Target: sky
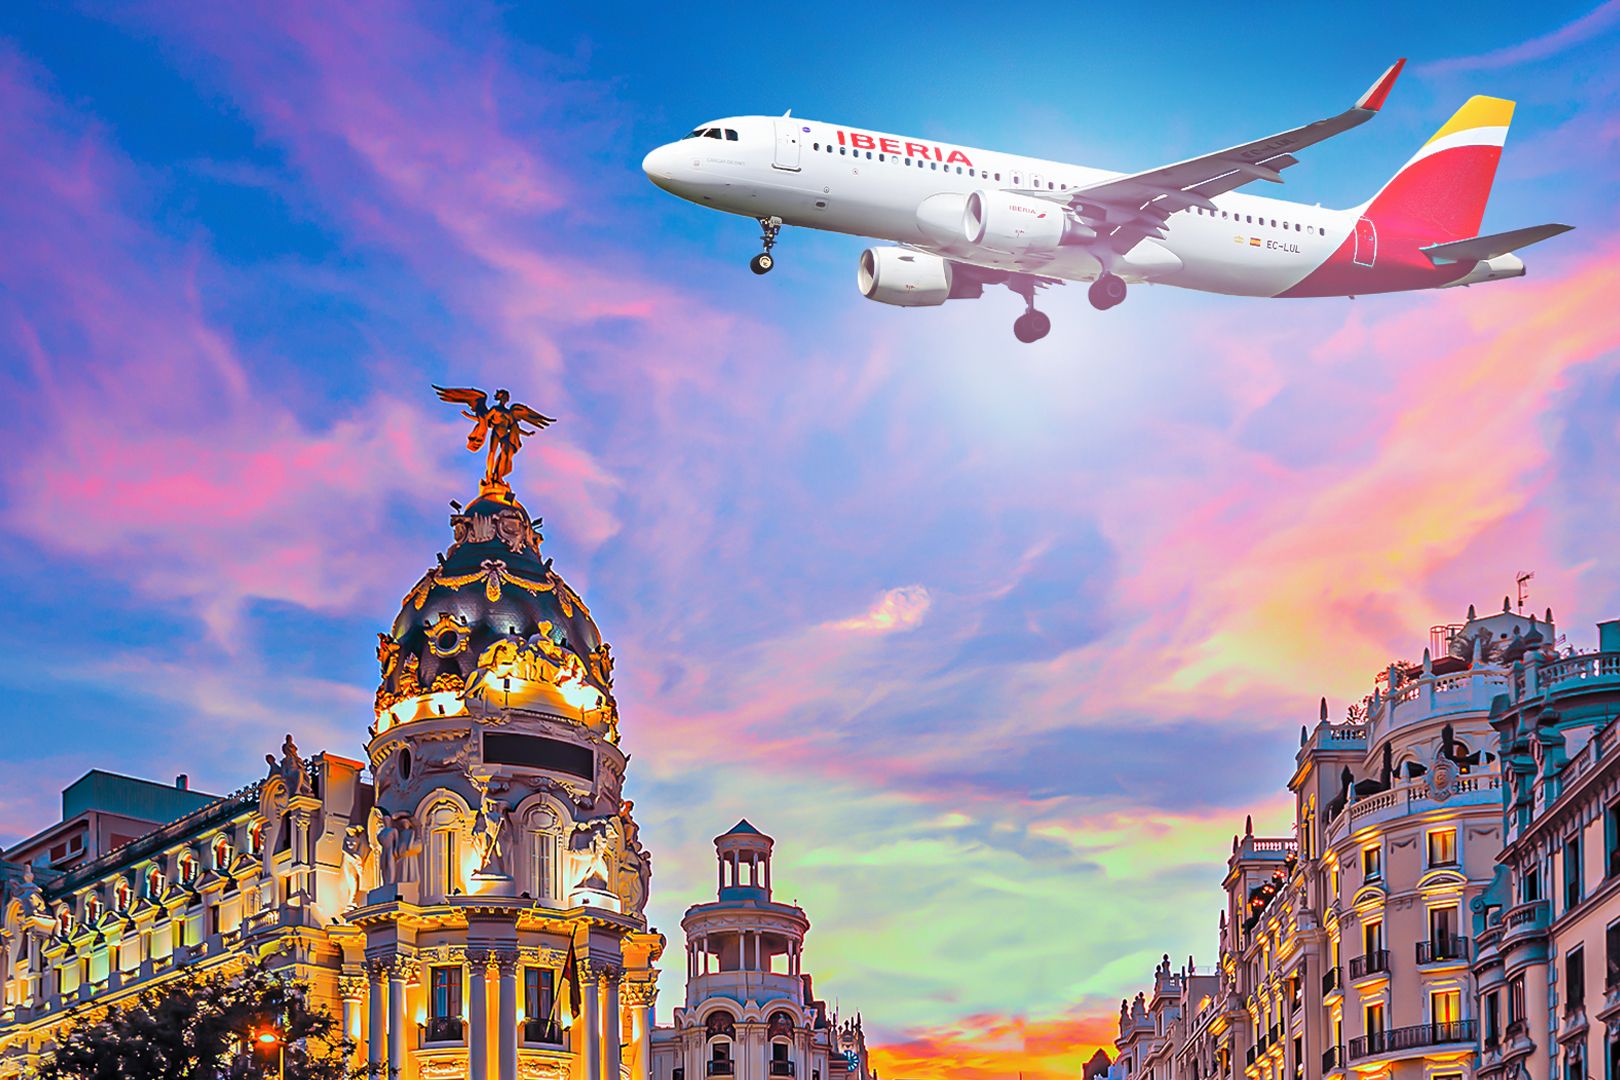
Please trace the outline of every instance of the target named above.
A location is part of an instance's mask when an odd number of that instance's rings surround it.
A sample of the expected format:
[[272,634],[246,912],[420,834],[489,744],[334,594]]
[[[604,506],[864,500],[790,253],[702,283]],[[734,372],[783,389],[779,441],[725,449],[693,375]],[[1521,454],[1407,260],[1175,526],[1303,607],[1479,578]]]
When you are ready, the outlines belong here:
[[[500,387],[560,420],[520,456],[515,489],[545,525],[546,548],[613,644],[631,796],[656,863],[650,916],[672,941],[659,1012],[679,1001],[680,912],[712,894],[712,838],[744,815],[777,838],[776,890],[809,910],[806,966],[826,998],[861,1014],[886,1076],[1075,1076],[1162,955],[1212,960],[1223,862],[1246,813],[1267,833],[1291,827],[1285,784],[1301,724],[1360,697],[1389,659],[1420,654],[1429,628],[1511,592],[1518,570],[1580,648],[1620,606],[1612,555],[1620,514],[1620,216],[1620,1],[1363,8],[1171,6],[1147,25],[1127,6],[990,13],[980,4],[877,5],[865,11],[462,3],[4,5],[0,13],[0,390],[12,404],[0,434],[0,683],[9,713],[0,761],[0,844],[56,821],[59,789],[93,766],[226,791],[255,778],[286,730],[304,747],[360,757],[375,684],[374,637],[447,537],[448,500],[471,495],[480,469],[429,383]],[[1144,287],[1102,314],[1074,286],[1044,294],[1054,332],[1032,347],[1012,340],[1012,294],[914,311],[867,303],[853,287],[860,239],[785,230],[769,277],[749,273],[758,228],[672,199],[639,172],[645,151],[717,116],[795,114],[1121,170],[1159,165],[1339,112],[1399,55],[1410,63],[1377,120],[1303,155],[1283,193],[1333,207],[1361,203],[1472,93],[1519,101],[1484,230],[1563,220],[1578,229],[1529,251],[1524,280],[1410,296],[1267,302]]]

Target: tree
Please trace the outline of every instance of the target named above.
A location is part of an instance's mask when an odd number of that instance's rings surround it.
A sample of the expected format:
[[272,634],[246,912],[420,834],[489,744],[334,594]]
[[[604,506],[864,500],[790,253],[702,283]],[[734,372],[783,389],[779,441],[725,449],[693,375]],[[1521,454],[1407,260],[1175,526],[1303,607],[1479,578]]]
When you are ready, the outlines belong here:
[[[309,1000],[309,986],[260,963],[234,975],[187,973],[143,992],[132,1004],[111,1006],[103,1013],[88,1013],[70,1023],[60,1037],[53,1056],[38,1072],[39,1080],[258,1080],[285,1076],[286,1080],[346,1080],[363,1074],[351,1067],[355,1046],[331,1012]],[[251,1038],[255,1032],[274,1032],[279,1042],[259,1044]]]

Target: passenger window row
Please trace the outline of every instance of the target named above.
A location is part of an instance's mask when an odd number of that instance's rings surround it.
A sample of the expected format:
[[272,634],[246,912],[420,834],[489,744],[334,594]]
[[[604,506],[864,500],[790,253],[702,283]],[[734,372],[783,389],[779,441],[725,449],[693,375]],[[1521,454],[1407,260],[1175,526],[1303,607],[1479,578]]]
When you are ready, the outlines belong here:
[[[1223,210],[1219,212],[1219,219],[1267,227],[1275,228],[1285,231],[1303,232],[1314,235],[1325,235],[1325,228],[1284,221],[1280,222],[1276,219],[1268,219],[1263,217],[1258,220],[1252,214],[1248,215],[1233,213]],[[1215,212],[1196,207],[1193,209],[1197,215],[1215,217]]]
[[[885,161],[922,168],[927,167],[934,171],[952,172],[953,166],[947,163],[942,166],[940,162],[877,152],[827,144],[823,145],[818,142],[812,145],[813,151],[844,156],[864,157],[869,160]],[[992,178],[991,171],[957,165],[953,169],[956,174],[988,179]],[[998,183],[1001,179],[1001,174],[997,171],[992,177]]]

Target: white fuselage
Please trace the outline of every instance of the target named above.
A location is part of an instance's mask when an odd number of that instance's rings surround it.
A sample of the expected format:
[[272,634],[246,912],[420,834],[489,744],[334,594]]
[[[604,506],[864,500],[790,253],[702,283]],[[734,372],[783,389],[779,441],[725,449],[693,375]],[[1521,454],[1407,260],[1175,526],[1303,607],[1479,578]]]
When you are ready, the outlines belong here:
[[[655,149],[642,167],[657,185],[694,203],[753,218],[780,217],[785,224],[892,241],[976,266],[1070,280],[1093,280],[1106,269],[1087,246],[1062,246],[1051,252],[1005,254],[969,243],[962,224],[967,195],[978,190],[1047,191],[1053,197],[1121,175],[1104,170],[928,140],[915,140],[801,118],[754,116],[715,121],[699,131],[720,131],[719,137],[691,136]],[[1144,240],[1106,268],[1126,278],[1236,295],[1275,296],[1296,285],[1350,239],[1357,228],[1358,214],[1234,192],[1214,197],[1215,211],[1189,209],[1170,216],[1163,239]],[[1370,237],[1364,265],[1376,258],[1376,237]]]

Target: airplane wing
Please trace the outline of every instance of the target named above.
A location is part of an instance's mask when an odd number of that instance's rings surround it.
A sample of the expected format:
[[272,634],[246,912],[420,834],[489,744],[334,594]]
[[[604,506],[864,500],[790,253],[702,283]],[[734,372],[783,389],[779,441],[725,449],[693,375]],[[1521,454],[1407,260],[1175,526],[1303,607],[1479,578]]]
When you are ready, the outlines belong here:
[[[1084,222],[1098,229],[1098,234],[1121,254],[1146,237],[1163,237],[1163,224],[1171,214],[1192,207],[1212,209],[1211,198],[1260,179],[1281,183],[1281,170],[1297,163],[1294,153],[1366,122],[1380,110],[1405,62],[1404,57],[1391,66],[1353,106],[1337,115],[1284,132],[1174,164],[1105,181],[1066,193],[1068,205]],[[1029,192],[1049,198],[1050,192]]]

